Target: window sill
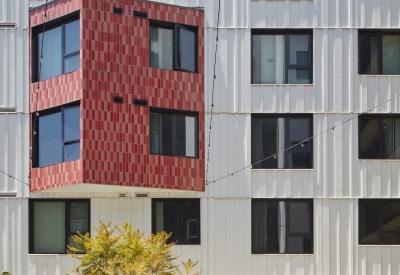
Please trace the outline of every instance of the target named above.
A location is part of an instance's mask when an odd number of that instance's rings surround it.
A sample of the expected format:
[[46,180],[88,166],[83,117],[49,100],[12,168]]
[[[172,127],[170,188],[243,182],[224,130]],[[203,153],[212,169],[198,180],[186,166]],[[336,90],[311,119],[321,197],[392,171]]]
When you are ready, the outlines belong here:
[[263,255],[264,256],[314,256],[314,253],[310,253],[298,254],[282,253],[275,254],[271,253],[272,254],[250,254],[253,256]]
[[400,244],[358,244],[359,247],[400,247]]
[[295,171],[311,171],[315,170],[313,168],[301,169],[292,169],[288,168],[284,169],[276,169],[260,168],[252,168],[251,171],[288,171],[286,170]]
[[400,75],[392,75],[386,74],[388,75],[384,74],[358,74],[359,77],[366,76],[381,77],[390,77],[388,76],[393,77],[400,77]]
[[[60,256],[64,255],[68,256],[69,254],[66,253],[54,254],[49,253],[45,254],[41,254],[29,253],[28,256]],[[79,255],[81,255],[80,253]]]
[[314,84],[312,83],[310,84],[251,84],[251,86],[314,86]]
[[392,162],[400,162],[400,159],[358,159],[358,161],[377,161]]

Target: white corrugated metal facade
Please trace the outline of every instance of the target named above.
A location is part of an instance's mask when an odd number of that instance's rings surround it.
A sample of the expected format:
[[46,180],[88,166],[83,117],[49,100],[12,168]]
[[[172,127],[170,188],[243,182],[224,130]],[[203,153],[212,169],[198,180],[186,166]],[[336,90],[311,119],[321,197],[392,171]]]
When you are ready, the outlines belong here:
[[[151,197],[201,197],[201,245],[176,246],[183,260],[189,258],[199,260],[204,274],[216,275],[273,274],[400,274],[400,246],[358,246],[358,198],[400,198],[400,160],[358,160],[358,120],[355,119],[315,139],[313,145],[313,169],[301,170],[246,170],[208,186],[205,193],[149,193],[150,198],[136,198],[134,193],[127,193],[127,198],[119,198],[117,193],[57,193],[31,194],[31,197],[91,198],[91,224],[95,226],[100,221],[118,224],[128,221],[138,229],[151,233]],[[400,93],[400,76],[358,76],[358,28],[400,28],[400,2],[396,0],[221,0],[220,24],[211,148],[209,179],[215,179],[251,164],[251,113],[313,113],[313,134],[321,132]],[[0,136],[0,169],[27,181],[29,164],[28,65],[28,8],[45,2],[32,0],[0,0],[0,23],[17,23],[16,29],[0,29],[0,107],[16,107],[17,113],[0,113],[0,129],[5,129]],[[251,255],[251,198],[314,198],[314,253],[310,255]],[[251,28],[313,28],[313,85],[251,85]],[[77,262],[66,255],[28,255],[28,188],[0,173],[0,192],[17,192],[17,198],[0,198],[0,271],[7,270],[13,274],[62,275],[70,273]],[[213,72],[218,0],[166,0],[161,2],[186,6],[205,6],[206,110],[210,111],[210,98]],[[373,113],[398,113],[400,109],[400,97],[375,109]],[[207,112],[205,128],[210,124]]]

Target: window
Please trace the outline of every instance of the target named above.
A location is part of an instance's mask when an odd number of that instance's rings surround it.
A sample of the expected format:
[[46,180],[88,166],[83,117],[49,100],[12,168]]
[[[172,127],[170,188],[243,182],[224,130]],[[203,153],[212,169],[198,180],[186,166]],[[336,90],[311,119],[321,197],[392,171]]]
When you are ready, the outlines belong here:
[[[269,169],[307,169],[312,168],[312,139],[306,141],[300,144],[298,144],[312,136],[312,115],[302,116],[280,116],[274,115],[252,114],[252,139],[251,143],[252,151],[252,163],[260,162],[263,159],[276,154],[276,157],[270,158],[259,163],[253,165],[253,168],[260,169],[264,168]],[[281,151],[293,146],[295,146],[283,152]]]
[[41,254],[49,254],[53,253],[58,254],[62,254],[66,253],[67,245],[72,246],[76,246],[73,240],[70,236],[79,232],[84,234],[90,231],[90,199],[76,200],[70,199],[64,200],[57,199],[55,200],[30,200],[30,253]]
[[[78,70],[80,66],[80,20],[75,18],[64,22],[55,24],[45,30],[44,34],[43,53],[43,62],[40,61],[41,57],[43,32],[42,25],[34,29],[38,31],[36,35],[36,54],[34,54],[34,58],[36,61],[36,79],[39,80],[44,80],[56,76]],[[40,79],[39,78],[39,70],[40,72]]]
[[359,244],[369,244],[392,245],[400,245],[400,200],[396,199],[390,199],[378,200],[359,200]]
[[387,115],[383,116],[369,115],[363,115],[359,117],[359,159],[400,159],[400,116],[393,116]]
[[399,30],[393,31],[388,30],[382,31],[359,30],[359,74],[363,74],[400,75],[400,34]]
[[150,116],[150,126],[151,130],[150,137],[150,148],[151,154],[171,156],[197,157],[198,140],[197,121],[197,115],[198,114],[164,110],[160,111],[152,110]]
[[252,30],[252,84],[307,84],[312,83],[312,30],[306,30],[298,31],[292,30],[288,31],[284,30]]
[[150,66],[156,68],[185,71],[188,72],[197,72],[197,27],[186,26],[178,24],[151,21],[150,26]]
[[178,244],[200,244],[200,199],[152,199],[152,233],[164,231],[172,234],[168,242],[178,241]]
[[313,204],[312,200],[292,200],[270,199],[252,199],[252,254],[309,254],[313,253],[313,227],[313,216],[312,212],[313,208]]
[[40,167],[80,159],[80,107],[75,105],[76,106],[67,106],[48,113],[41,113],[37,120],[38,126],[37,137],[37,166]]

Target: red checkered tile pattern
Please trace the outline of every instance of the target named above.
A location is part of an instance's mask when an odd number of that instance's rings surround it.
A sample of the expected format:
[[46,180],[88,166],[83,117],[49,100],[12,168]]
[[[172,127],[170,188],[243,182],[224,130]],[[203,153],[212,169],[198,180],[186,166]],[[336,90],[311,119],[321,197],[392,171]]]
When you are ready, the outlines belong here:
[[[80,9],[81,39],[81,65],[78,71],[52,78],[41,82],[38,96],[36,98],[36,83],[32,83],[30,87],[31,98],[30,103],[31,112],[44,109],[78,100],[81,102],[81,159],[77,161],[33,169],[31,173],[31,190],[36,191],[80,183],[88,183],[200,191],[204,191],[204,34],[203,26],[204,13],[198,10],[137,0],[59,0],[49,5],[48,12],[49,20]],[[148,100],[149,106],[198,112],[199,130],[199,159],[150,155],[149,136],[149,107],[132,105],[135,98]],[[198,26],[198,73],[191,73],[153,68],[149,68],[149,20],[131,16],[134,11],[148,12],[148,19]],[[31,11],[31,26],[43,23],[43,8]],[[121,96],[124,100],[122,104],[112,103],[113,96]],[[113,7],[123,8],[123,15],[112,14]]]

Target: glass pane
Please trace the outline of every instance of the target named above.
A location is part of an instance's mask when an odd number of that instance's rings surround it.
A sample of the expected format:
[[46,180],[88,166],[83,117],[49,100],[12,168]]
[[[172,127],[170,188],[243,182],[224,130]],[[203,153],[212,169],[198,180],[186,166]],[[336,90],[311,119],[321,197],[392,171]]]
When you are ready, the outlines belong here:
[[156,202],[155,213],[155,226],[156,232],[153,233],[164,231],[168,233],[173,233],[168,241],[171,242],[176,241],[178,238],[179,232],[174,232],[175,230],[175,222],[176,217],[175,206],[175,202],[171,201],[166,201],[162,202]]
[[385,202],[384,205],[383,231],[383,243],[386,244],[400,244],[400,202]]
[[34,215],[33,219],[34,225],[34,253],[65,253],[66,249],[65,238],[65,202],[34,202]]
[[151,113],[151,119],[150,123],[151,129],[150,146],[150,150],[151,154],[160,154],[160,150],[161,136],[160,134],[161,130],[161,125],[160,120],[161,115],[157,113]]
[[290,64],[293,65],[309,65],[309,46],[308,39],[309,41],[308,35],[290,35],[289,38],[289,44]]
[[379,119],[369,119],[365,118],[361,119],[360,140],[359,148],[360,152],[360,158],[379,158]]
[[193,72],[197,71],[196,70],[196,36],[197,36],[196,32],[181,28],[178,28],[179,36],[178,34],[179,40],[179,47],[178,60],[179,58],[178,64],[179,62],[178,67]]
[[62,162],[62,133],[61,112],[52,114],[39,117],[38,143],[39,147],[39,166],[45,166]]
[[310,74],[310,70],[308,69],[289,69],[288,72],[288,83],[291,84],[307,84],[311,83]]
[[80,137],[80,108],[81,107],[77,106],[75,107],[67,108],[63,109],[63,114],[64,124],[63,122],[64,130],[64,142],[70,140],[79,139]]
[[186,154],[186,131],[185,116],[176,116],[176,152],[177,150],[176,155],[185,156]]
[[286,83],[285,74],[285,36],[281,35],[253,35],[252,38],[253,42],[252,59],[252,83],[257,84],[281,84]]
[[172,121],[173,115],[171,114],[160,114],[161,118],[162,128],[161,126],[162,138],[161,149],[160,151],[161,155],[165,155],[172,156],[173,154],[173,140]]
[[76,20],[65,24],[65,54],[71,53],[80,50],[80,20]]
[[76,160],[80,158],[80,142],[75,142],[73,143],[72,143],[64,145],[64,162]]
[[384,158],[387,159],[400,159],[400,119],[383,119],[383,132],[384,152]]
[[196,118],[194,117],[185,117],[186,140],[186,156],[193,157],[197,156],[196,155],[196,129],[197,127],[196,122]]
[[383,35],[383,51],[382,55],[383,63],[383,74],[393,75],[397,75],[400,74],[400,35]]
[[309,152],[291,152],[289,153],[288,154],[288,164],[287,168],[294,169],[306,169],[311,168],[311,153]]
[[298,237],[288,237],[288,253],[292,254],[296,254],[311,253],[311,238],[309,237],[300,236]]
[[150,65],[151,67],[167,69],[172,69],[173,67],[172,61],[173,53],[173,30],[169,29],[159,28],[150,26],[150,45],[151,49],[150,58]]
[[295,202],[297,203],[289,203],[290,207],[290,233],[310,233],[309,223],[310,211],[309,206],[310,208],[309,203],[299,203]]
[[363,35],[359,35],[359,50],[360,74],[379,74],[379,65],[378,48],[379,50],[378,43],[378,36]]
[[199,241],[198,222],[198,215],[197,217],[198,209],[198,204],[193,202],[183,202],[178,204],[179,210],[179,236],[178,238],[180,243],[198,243]]
[[89,232],[89,203],[87,202],[84,202],[80,203],[71,203],[70,206],[70,234],[76,234],[78,231],[83,234]]
[[64,59],[64,73],[68,73],[79,69],[80,65],[80,57],[79,52],[78,54],[65,58]]
[[359,213],[360,217],[359,233],[360,239],[360,243],[379,243],[379,231],[378,233],[379,226],[379,203],[360,203],[360,209]]
[[[289,146],[293,146],[305,140],[310,137],[309,132],[309,119],[290,119],[289,128],[290,126],[289,142],[290,142]],[[306,141],[308,142],[303,142],[302,145],[298,145],[293,148],[310,148],[310,141]]]
[[43,62],[39,62],[42,48],[42,39],[43,33],[38,34],[38,53],[37,57],[38,63],[38,73],[40,70],[40,80],[47,79],[62,74],[62,26],[45,31],[45,41],[43,45]]

